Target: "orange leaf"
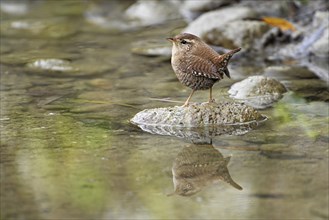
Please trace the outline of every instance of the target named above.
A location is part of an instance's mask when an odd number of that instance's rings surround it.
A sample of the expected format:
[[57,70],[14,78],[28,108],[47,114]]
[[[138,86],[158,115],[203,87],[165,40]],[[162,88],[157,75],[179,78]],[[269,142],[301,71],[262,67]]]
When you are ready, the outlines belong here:
[[279,28],[283,31],[288,30],[294,31],[297,29],[291,23],[284,19],[275,17],[263,17],[262,20],[266,23],[272,26],[278,27]]

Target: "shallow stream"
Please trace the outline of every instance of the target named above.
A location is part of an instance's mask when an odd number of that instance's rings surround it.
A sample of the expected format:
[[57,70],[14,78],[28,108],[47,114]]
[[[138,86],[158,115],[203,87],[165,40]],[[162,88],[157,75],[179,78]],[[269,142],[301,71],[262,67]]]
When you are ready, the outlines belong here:
[[[223,135],[212,138],[211,143],[194,144],[189,140],[168,136],[147,133],[128,122],[136,113],[147,108],[181,105],[191,91],[178,82],[167,58],[139,56],[131,52],[134,43],[145,40],[164,41],[182,27],[183,21],[175,21],[162,25],[134,30],[114,31],[88,22],[85,13],[91,7],[84,2],[66,1],[37,1],[29,4],[24,1],[16,14],[1,12],[1,158],[1,219],[196,219],[328,219],[328,142],[328,85],[316,77],[304,78],[293,77],[282,80],[289,90],[279,102],[272,107],[260,112],[269,118],[253,130],[241,135]],[[195,193],[183,196],[174,192],[172,168],[181,160],[197,160],[210,154],[218,155],[219,163],[226,165],[232,179],[244,189],[239,190],[225,181],[217,181],[214,185],[205,175],[194,181]],[[229,99],[227,91],[233,83],[251,75],[257,75],[262,67],[270,64],[248,61],[239,64],[239,59],[234,59],[230,67],[232,79],[225,79],[214,86],[215,99]],[[192,101],[206,101],[209,93],[201,90],[194,95]],[[28,13],[19,14],[26,6]],[[229,157],[229,163],[223,162]]]

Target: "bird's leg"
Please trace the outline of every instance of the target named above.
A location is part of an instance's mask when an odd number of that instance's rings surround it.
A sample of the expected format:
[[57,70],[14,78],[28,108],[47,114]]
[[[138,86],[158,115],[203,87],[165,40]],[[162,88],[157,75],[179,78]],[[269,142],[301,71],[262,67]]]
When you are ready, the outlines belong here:
[[189,96],[183,106],[184,107],[188,106],[189,102],[189,100],[190,100],[192,96],[195,91],[196,90],[192,90],[191,94]]
[[215,101],[216,100],[212,98],[212,88],[211,86],[210,90],[209,103],[214,103]]

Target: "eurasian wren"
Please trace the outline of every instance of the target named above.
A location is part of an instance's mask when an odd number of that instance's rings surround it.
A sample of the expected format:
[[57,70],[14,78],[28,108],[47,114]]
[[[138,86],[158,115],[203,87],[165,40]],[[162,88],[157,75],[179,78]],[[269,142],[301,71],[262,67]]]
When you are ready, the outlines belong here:
[[172,67],[177,77],[182,84],[191,88],[193,90],[183,106],[187,106],[193,94],[197,90],[203,90],[210,89],[210,93],[209,102],[215,102],[212,98],[212,87],[215,83],[223,78],[224,74],[230,79],[230,75],[227,66],[230,59],[235,53],[241,50],[241,48],[234,49],[222,55],[220,55],[198,37],[188,33],[183,33],[171,38],[166,38],[173,43],[171,61]]

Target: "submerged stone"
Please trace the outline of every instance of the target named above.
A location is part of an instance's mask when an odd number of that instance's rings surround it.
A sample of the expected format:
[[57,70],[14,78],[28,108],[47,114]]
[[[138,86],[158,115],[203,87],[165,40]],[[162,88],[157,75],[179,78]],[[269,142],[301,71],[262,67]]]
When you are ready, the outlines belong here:
[[7,37],[12,37],[23,36],[27,37],[50,38],[62,38],[70,36],[77,33],[79,25],[75,23],[60,17],[60,18],[43,19],[43,20],[34,19],[14,20],[6,21],[2,22],[1,29],[1,34]]
[[34,68],[38,68],[46,70],[58,71],[63,72],[67,71],[71,71],[75,70],[70,66],[70,62],[65,60],[55,59],[40,59],[28,64],[29,67]]
[[272,106],[275,102],[279,100],[283,97],[283,93],[288,92],[284,85],[277,80],[272,78],[261,76],[251,76],[244,80],[236,83],[232,85],[229,91],[231,97],[242,101],[255,108],[261,109],[266,108]]

